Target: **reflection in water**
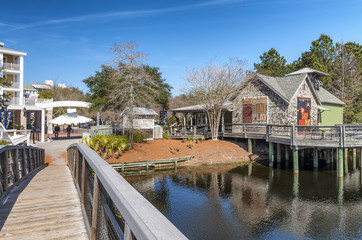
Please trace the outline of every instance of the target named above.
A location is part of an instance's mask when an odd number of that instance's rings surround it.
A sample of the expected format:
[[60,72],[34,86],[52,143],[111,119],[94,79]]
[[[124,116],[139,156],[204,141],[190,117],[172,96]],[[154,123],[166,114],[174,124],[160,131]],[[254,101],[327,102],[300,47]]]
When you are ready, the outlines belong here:
[[300,171],[300,175],[294,175],[291,170],[276,169],[265,167],[257,164],[234,168],[212,170],[208,169],[198,170],[184,170],[174,173],[129,178],[128,181],[186,235],[189,239],[298,239],[302,238],[321,239],[362,239],[362,171],[355,171],[346,175],[344,179],[336,178],[336,171]]

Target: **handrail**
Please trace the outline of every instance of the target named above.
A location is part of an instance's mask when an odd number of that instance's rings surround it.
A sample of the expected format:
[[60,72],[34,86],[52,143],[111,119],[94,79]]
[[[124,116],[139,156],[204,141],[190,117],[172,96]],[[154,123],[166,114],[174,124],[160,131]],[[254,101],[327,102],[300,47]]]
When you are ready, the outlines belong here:
[[44,157],[45,159],[44,149],[42,149],[30,146],[22,146],[4,145],[0,145],[0,201],[4,198],[8,192],[21,182],[30,174],[36,170],[40,167],[44,165]]
[[95,152],[83,143],[76,143],[69,146],[67,150],[68,165],[79,193],[81,200],[82,208],[88,234],[91,239],[98,239],[97,236],[104,236],[104,234],[117,238],[132,239],[132,235],[137,239],[187,239],[178,229],[135,189],[117,172]]

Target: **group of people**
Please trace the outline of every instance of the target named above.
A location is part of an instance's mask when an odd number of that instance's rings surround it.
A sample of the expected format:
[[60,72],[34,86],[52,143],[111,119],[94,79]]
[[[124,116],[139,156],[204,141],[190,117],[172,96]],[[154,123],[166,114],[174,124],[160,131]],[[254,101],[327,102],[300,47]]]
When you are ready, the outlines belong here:
[[[59,125],[55,125],[54,130],[55,135],[55,139],[58,139],[59,137],[60,126]],[[68,125],[66,129],[67,133],[67,138],[70,138],[71,130],[72,130],[71,125]]]

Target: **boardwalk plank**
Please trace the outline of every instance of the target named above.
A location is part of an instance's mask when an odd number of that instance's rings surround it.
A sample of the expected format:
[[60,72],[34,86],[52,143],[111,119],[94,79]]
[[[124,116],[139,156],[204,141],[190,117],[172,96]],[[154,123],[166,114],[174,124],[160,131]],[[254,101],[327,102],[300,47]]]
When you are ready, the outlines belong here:
[[84,223],[78,195],[71,176],[68,167],[64,165],[49,166],[41,170],[15,188],[1,204],[0,217],[0,227],[2,226],[0,234],[0,239],[88,239]]

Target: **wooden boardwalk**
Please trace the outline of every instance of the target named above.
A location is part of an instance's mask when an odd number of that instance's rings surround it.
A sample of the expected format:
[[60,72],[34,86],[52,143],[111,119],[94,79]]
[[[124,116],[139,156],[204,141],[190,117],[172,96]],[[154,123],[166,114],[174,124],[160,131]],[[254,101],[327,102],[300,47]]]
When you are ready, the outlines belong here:
[[0,239],[34,239],[38,240],[45,239],[89,239],[85,227],[80,204],[80,200],[69,170],[65,164],[59,165],[48,166],[34,173],[19,185],[11,191],[1,203],[0,212]]

